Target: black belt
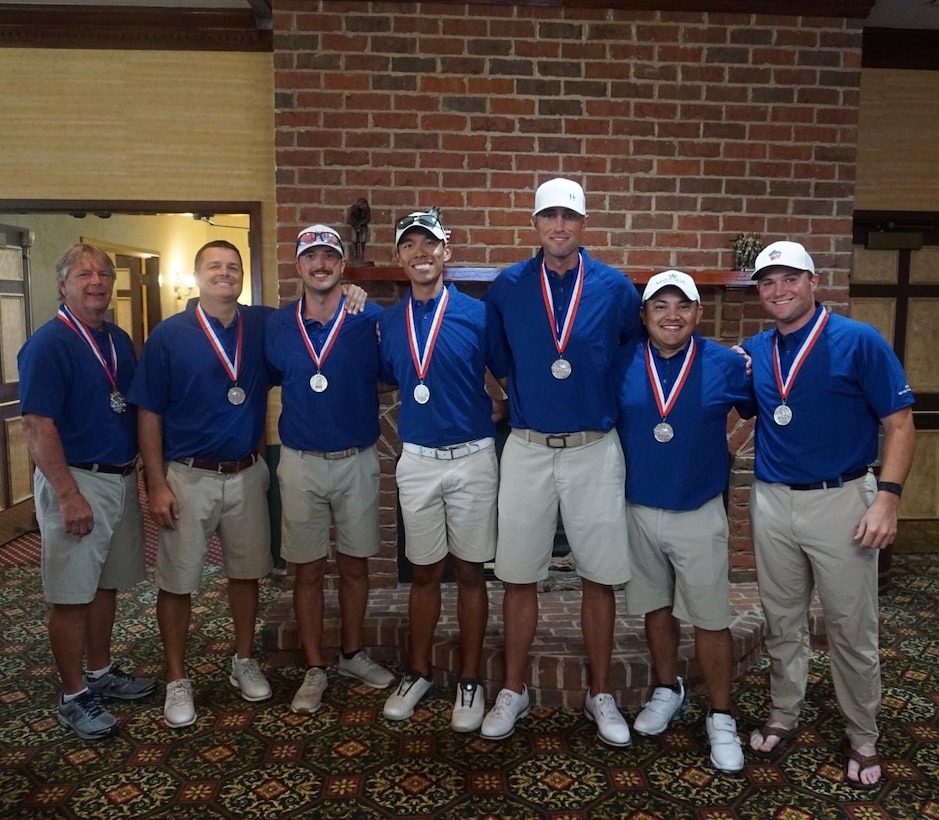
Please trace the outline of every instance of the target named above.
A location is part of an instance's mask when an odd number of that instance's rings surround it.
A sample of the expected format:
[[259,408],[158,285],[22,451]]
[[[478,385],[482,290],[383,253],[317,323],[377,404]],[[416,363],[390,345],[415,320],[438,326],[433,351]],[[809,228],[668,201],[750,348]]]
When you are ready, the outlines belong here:
[[246,469],[254,464],[258,457],[256,453],[252,453],[244,458],[236,461],[227,461],[219,462],[209,461],[193,458],[183,458],[173,459],[177,462],[192,468],[214,472],[218,474],[234,474]]
[[868,468],[843,474],[839,477],[818,482],[805,484],[792,484],[788,485],[791,490],[800,491],[806,491],[837,488],[843,487],[845,483],[858,479],[864,476],[868,473]]
[[94,463],[69,463],[68,466],[73,468],[105,474],[114,474],[126,476],[135,471],[136,463],[136,459],[126,464],[115,465]]

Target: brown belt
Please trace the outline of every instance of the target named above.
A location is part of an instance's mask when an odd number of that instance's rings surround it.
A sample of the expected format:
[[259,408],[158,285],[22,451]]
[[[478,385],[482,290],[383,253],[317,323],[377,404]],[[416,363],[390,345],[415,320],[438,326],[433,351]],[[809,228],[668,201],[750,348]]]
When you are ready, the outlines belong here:
[[246,469],[254,464],[257,460],[258,456],[255,452],[237,461],[225,461],[221,462],[209,461],[193,458],[181,458],[173,460],[191,468],[213,472],[219,474],[236,474]]
[[600,440],[607,434],[603,431],[591,430],[572,433],[543,434],[533,430],[512,428],[511,433],[523,440],[552,448],[564,448],[580,446]]

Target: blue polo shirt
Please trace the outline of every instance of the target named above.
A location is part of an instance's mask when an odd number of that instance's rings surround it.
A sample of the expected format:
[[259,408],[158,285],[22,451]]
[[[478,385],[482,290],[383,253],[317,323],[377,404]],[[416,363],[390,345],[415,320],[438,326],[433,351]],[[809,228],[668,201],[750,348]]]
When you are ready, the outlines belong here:
[[[501,319],[512,357],[509,385],[510,422],[513,427],[549,433],[563,433],[587,430],[611,430],[617,417],[613,367],[616,351],[621,344],[638,337],[640,329],[640,300],[636,288],[622,272],[590,258],[583,248],[584,278],[581,299],[564,357],[572,366],[571,376],[562,380],[552,377],[551,364],[559,358],[543,300],[541,284],[542,250],[533,258],[505,269],[494,279],[483,300],[495,307]],[[571,287],[561,292],[556,281],[562,278],[548,272],[556,305],[561,298],[566,306],[570,299]],[[572,283],[572,272],[562,279]]]
[[[378,399],[379,362],[376,326],[383,309],[370,302],[366,303],[363,313],[346,315],[320,372],[328,379],[327,389],[319,394],[311,389],[310,380],[317,370],[297,326],[297,301],[275,311],[268,323],[265,350],[275,384],[282,385],[282,409],[278,425],[279,434],[283,444],[296,450],[337,451],[353,447],[366,448],[374,444],[380,435]],[[327,337],[335,323],[335,318],[325,324],[313,319],[304,319],[304,329],[317,354],[321,354]]]
[[[53,318],[37,330],[25,343],[18,354],[20,405],[22,414],[34,414],[52,419],[61,439],[67,463],[124,464],[132,460],[138,452],[136,417],[136,408],[129,405],[123,414],[114,413],[110,408],[109,399],[112,388],[104,369],[82,338],[60,320]],[[132,341],[125,331],[106,321],[103,331],[89,330],[106,362],[111,363],[109,337],[113,341],[117,358],[117,389],[126,395],[135,371],[136,357]]]
[[[386,310],[379,320],[382,381],[400,386],[399,435],[402,441],[430,447],[443,447],[493,435],[492,401],[484,389],[485,371],[488,366],[496,378],[504,378],[508,372],[508,354],[498,319],[491,307],[462,293],[451,284],[447,284],[449,299],[424,384],[430,389],[430,400],[422,406],[413,398],[413,389],[419,382],[408,341],[407,322],[407,306],[410,295]],[[422,332],[425,338],[439,297],[425,302],[416,301],[414,307],[415,325],[426,327]]]
[[[163,455],[166,460],[191,457],[211,461],[234,461],[249,455],[263,439],[270,381],[264,357],[265,325],[274,308],[263,306],[239,306],[238,310],[244,322],[242,357],[237,384],[245,390],[247,400],[241,405],[230,405],[227,395],[232,383],[197,319],[194,302],[183,312],[167,318],[154,328],[145,345],[128,397],[130,401],[162,417],[163,433]],[[229,356],[233,359],[237,335],[237,320],[226,329],[214,318],[208,317]]]
[[792,421],[784,427],[774,423],[773,412],[781,401],[774,375],[774,338],[780,338],[783,379],[788,373],[794,357],[824,307],[818,304],[812,319],[803,328],[784,336],[774,328],[752,337],[743,345],[752,358],[753,380],[757,403],[755,475],[761,482],[796,484],[815,483],[868,467],[877,457],[879,420],[913,404],[915,399],[900,363],[885,339],[873,327],[833,313],[797,375],[786,403],[792,410]]
[[[729,465],[727,438],[727,414],[735,407],[744,415],[749,415],[752,391],[744,357],[695,333],[696,353],[683,388],[666,418],[675,435],[667,444],[656,441],[652,431],[662,420],[647,372],[645,339],[621,349],[617,364],[618,404],[620,412],[617,426],[626,458],[627,471],[626,494],[630,501],[640,505],[676,511],[693,511],[722,492],[727,485]],[[666,396],[674,384],[684,360],[684,351],[665,359],[652,347],[653,359]]]

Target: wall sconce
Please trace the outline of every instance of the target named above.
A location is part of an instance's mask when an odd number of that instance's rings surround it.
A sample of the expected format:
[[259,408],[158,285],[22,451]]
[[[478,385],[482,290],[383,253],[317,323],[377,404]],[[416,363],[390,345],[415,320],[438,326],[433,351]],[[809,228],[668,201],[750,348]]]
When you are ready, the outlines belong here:
[[175,298],[179,301],[187,301],[195,289],[195,282],[193,273],[181,274],[177,272],[173,277],[173,287]]

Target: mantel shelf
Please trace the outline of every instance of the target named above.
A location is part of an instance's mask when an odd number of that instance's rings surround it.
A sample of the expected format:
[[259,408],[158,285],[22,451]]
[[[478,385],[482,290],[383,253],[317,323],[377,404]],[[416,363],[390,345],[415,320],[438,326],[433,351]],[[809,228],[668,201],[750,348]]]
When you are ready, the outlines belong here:
[[[702,286],[731,287],[735,288],[752,286],[751,271],[733,271],[695,270],[685,269],[687,273],[693,277],[697,285]],[[402,268],[398,266],[354,266],[350,264],[345,268],[345,278],[352,281],[383,281],[406,282],[407,278]],[[499,274],[501,267],[459,267],[455,266],[445,268],[445,277],[448,281],[461,282],[491,282]],[[644,285],[657,271],[630,271],[627,275],[637,285]]]

